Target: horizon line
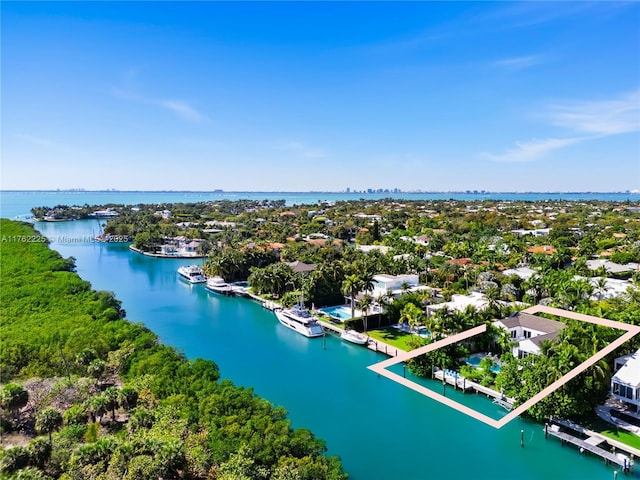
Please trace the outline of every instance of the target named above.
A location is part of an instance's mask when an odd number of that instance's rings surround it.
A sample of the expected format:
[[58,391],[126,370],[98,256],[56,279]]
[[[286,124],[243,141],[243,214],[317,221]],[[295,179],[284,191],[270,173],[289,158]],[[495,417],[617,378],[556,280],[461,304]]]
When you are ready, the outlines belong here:
[[640,194],[640,190],[623,190],[601,191],[584,190],[548,191],[538,191],[532,190],[528,191],[474,190],[414,190],[384,191],[380,192],[374,191],[318,190],[302,190],[298,191],[290,190],[224,190],[220,189],[210,190],[189,190],[159,189],[145,190],[109,189],[84,189],[80,188],[60,189],[0,189],[0,192],[15,193],[25,192],[30,193],[38,192],[55,193],[206,193],[210,194],[263,193],[269,194],[278,193],[298,194],[321,193],[358,195],[403,194],[446,194],[450,193],[474,195],[501,194],[580,194],[584,193],[591,194]]

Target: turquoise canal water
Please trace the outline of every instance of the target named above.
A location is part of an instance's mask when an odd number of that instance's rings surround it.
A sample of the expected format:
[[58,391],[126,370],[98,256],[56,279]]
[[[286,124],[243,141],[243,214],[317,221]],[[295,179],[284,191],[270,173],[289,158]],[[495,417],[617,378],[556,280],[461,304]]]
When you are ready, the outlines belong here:
[[[340,455],[345,468],[354,480],[397,479],[402,480],[437,479],[546,480],[550,479],[603,480],[613,478],[614,469],[597,458],[580,455],[574,447],[562,447],[556,439],[544,440],[543,426],[517,419],[498,431],[377,375],[366,368],[386,357],[332,336],[322,339],[308,339],[280,325],[274,315],[251,300],[209,294],[202,285],[190,285],[177,277],[176,268],[194,261],[150,258],[130,252],[125,244],[100,244],[87,240],[98,228],[97,220],[56,223],[38,223],[37,228],[52,241],[51,246],[65,257],[75,256],[79,275],[92,283],[94,289],[113,291],[122,302],[130,320],[143,323],[159,335],[162,341],[177,348],[191,358],[201,357],[213,360],[219,365],[222,375],[240,385],[254,388],[256,393],[287,409],[293,426],[307,428],[326,441],[330,454]],[[500,418],[505,412],[485,398],[447,390],[447,394],[461,400],[493,418]],[[521,429],[524,433],[525,447],[520,446]]]

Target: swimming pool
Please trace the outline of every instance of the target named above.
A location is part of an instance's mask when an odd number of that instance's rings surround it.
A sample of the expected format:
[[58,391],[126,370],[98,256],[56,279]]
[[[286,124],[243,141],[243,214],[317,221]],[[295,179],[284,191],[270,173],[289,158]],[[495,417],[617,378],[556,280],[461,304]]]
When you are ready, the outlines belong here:
[[[351,311],[350,307],[340,305],[336,306],[333,306],[321,308],[318,311],[322,312],[331,317],[338,320],[343,321],[351,319]],[[358,316],[358,312],[357,309],[355,315]]]
[[[475,354],[468,357],[463,360],[468,364],[476,368],[480,368],[480,364],[483,358],[487,356],[486,354]],[[495,362],[490,369],[491,372],[496,373],[500,373],[500,364]]]

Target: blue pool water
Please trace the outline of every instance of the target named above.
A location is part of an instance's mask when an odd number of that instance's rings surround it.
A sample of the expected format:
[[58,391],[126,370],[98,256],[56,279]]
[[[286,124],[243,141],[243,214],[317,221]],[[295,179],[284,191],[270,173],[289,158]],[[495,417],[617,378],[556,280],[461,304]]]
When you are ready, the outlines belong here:
[[329,316],[343,321],[351,319],[351,308],[344,306],[333,306],[329,307],[325,307],[318,310],[322,312]]
[[[480,363],[484,357],[478,356],[471,356],[469,357],[464,359],[465,362],[470,365],[474,367],[479,368]],[[499,373],[500,371],[500,366],[499,364],[495,364],[489,369],[494,373]]]

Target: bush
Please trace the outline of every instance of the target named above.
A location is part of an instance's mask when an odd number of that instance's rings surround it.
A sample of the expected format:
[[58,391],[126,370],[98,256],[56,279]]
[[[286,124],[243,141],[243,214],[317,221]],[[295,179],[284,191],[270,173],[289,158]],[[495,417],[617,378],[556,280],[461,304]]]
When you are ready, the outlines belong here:
[[26,449],[21,447],[14,447],[3,451],[2,456],[0,459],[0,472],[10,473],[25,467],[28,465],[29,459],[29,455]]
[[74,441],[79,442],[84,440],[88,427],[85,423],[84,425],[78,424],[71,424],[61,429],[58,435],[61,437]]
[[66,425],[83,425],[87,423],[88,417],[86,412],[83,406],[78,404],[71,407],[64,413],[63,417]]

